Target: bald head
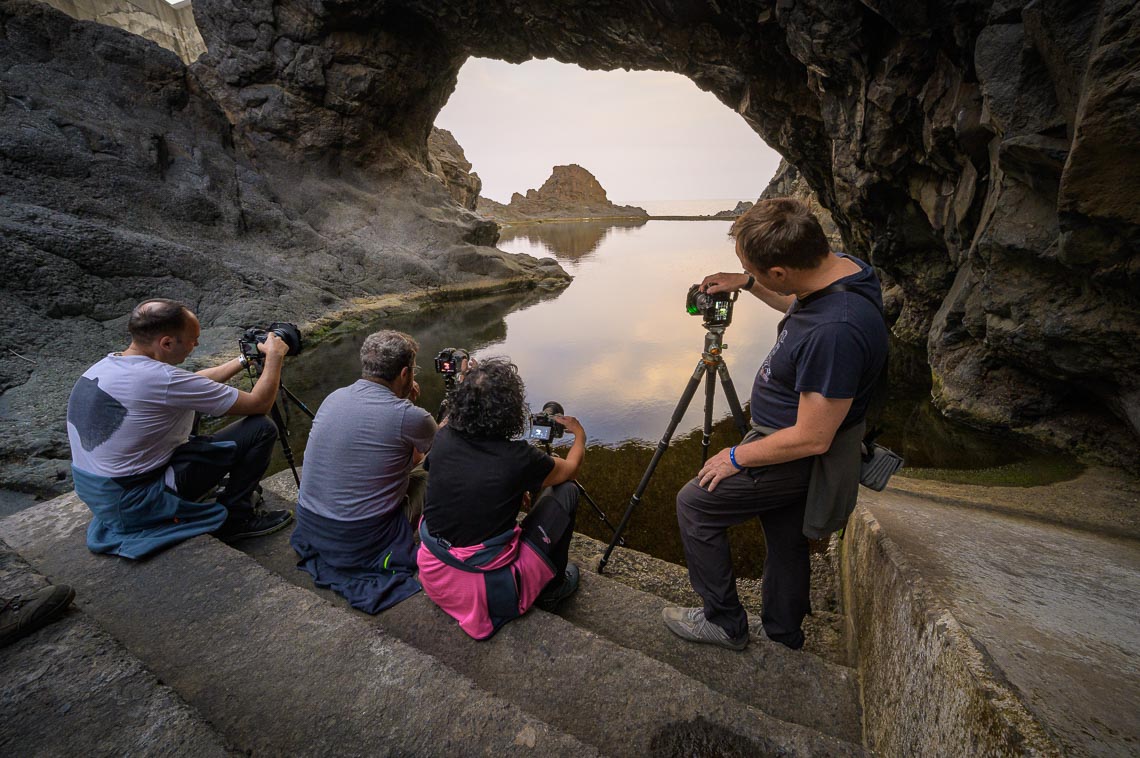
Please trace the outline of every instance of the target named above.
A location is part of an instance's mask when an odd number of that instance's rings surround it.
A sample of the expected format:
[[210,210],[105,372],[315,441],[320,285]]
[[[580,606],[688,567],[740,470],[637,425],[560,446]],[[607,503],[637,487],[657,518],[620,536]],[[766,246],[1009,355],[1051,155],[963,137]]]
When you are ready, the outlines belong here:
[[193,315],[185,305],[173,300],[162,298],[156,298],[141,302],[132,310],[128,323],[128,330],[133,341],[139,344],[150,344],[162,336],[179,335],[187,328]]

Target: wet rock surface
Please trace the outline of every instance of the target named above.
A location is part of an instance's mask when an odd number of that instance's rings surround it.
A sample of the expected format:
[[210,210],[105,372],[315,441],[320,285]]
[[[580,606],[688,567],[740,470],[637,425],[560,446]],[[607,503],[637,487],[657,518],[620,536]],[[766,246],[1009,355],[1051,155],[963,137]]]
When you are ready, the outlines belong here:
[[550,176],[539,189],[528,189],[525,196],[516,192],[506,205],[482,197],[478,198],[478,211],[483,215],[499,221],[519,221],[557,219],[648,218],[648,213],[640,207],[616,205],[610,201],[604,188],[589,171],[575,164],[563,166],[555,166]]
[[848,251],[873,261],[894,292],[895,335],[927,351],[936,402],[950,416],[1130,466],[1140,459],[1140,253],[1140,106],[1132,82],[1140,65],[1140,8],[1129,2],[948,2],[929,7],[900,2],[655,3],[651,9],[575,1],[550,6],[466,1],[195,0],[194,15],[209,52],[191,66],[135,36],[71,20],[31,0],[2,0],[0,9],[0,238],[10,265],[0,312],[8,349],[0,358],[4,442],[0,485],[42,486],[63,470],[61,404],[53,386],[122,341],[122,313],[143,296],[172,295],[188,300],[202,314],[207,348],[222,349],[238,325],[287,316],[301,322],[375,295],[487,280],[532,281],[562,275],[554,265],[489,249],[497,230],[460,203],[428,147],[433,123],[467,57],[550,58],[595,69],[654,69],[683,73],[737,112],[794,166],[831,215]]

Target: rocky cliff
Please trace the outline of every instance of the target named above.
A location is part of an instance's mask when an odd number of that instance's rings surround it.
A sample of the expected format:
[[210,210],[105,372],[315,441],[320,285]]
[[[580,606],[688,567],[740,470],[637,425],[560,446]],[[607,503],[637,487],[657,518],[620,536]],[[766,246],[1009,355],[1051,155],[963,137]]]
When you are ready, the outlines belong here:
[[28,443],[27,428],[58,423],[59,398],[38,393],[33,382],[52,373],[71,375],[99,351],[119,344],[125,306],[147,294],[183,295],[207,315],[208,339],[230,325],[290,310],[299,317],[343,306],[351,297],[493,277],[542,277],[546,266],[471,244],[494,238],[487,224],[455,200],[427,157],[432,124],[470,55],[519,62],[539,56],[596,69],[655,69],[682,73],[731,108],[794,166],[831,214],[848,250],[872,261],[898,292],[895,335],[926,350],[937,402],[951,416],[1134,465],[1140,457],[1140,171],[1140,108],[1134,84],[1140,70],[1140,6],[1127,0],[947,0],[941,3],[833,0],[626,4],[575,0],[539,5],[479,0],[194,0],[195,19],[209,50],[187,69],[174,55],[115,30],[78,23],[30,0],[0,0],[0,237],[8,266],[0,323],[14,347],[2,359],[6,439],[24,439],[2,457],[51,461],[67,454],[60,434]]
[[207,49],[197,28],[189,2],[181,2],[176,8],[164,0],[40,0],[76,19],[93,21],[110,26],[123,29],[151,40],[161,46],[173,51],[187,63],[194,61]]
[[545,219],[622,218],[648,218],[648,213],[643,209],[632,206],[620,206],[609,201],[606,191],[589,171],[575,164],[563,166],[554,166],[551,175],[538,190],[528,189],[525,196],[516,192],[506,205],[482,197],[478,199],[477,211],[486,217],[505,222]]

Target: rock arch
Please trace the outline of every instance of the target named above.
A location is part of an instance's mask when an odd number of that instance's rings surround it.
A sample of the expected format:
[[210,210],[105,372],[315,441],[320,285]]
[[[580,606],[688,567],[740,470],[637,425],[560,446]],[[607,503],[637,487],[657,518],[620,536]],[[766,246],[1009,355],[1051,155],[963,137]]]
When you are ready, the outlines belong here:
[[812,0],[600,2],[520,3],[470,0],[368,2],[279,0],[195,0],[196,16],[211,53],[195,68],[253,149],[284,159],[320,162],[347,151],[378,168],[394,153],[422,162],[428,132],[468,55],[516,61],[547,57],[589,68],[659,69],[683,74],[720,99],[797,167],[834,217],[849,248],[878,265],[891,285],[896,335],[928,348],[937,399],[946,411],[974,422],[1018,428],[1062,446],[1104,449],[1104,421],[1112,418],[1112,443],[1135,452],[1140,423],[1139,309],[1140,139],[1136,94],[1123,91],[1140,69],[1140,10],[1121,0],[1092,3],[1055,0],[927,3]]
[[[13,403],[48,403],[26,382],[29,374],[59,372],[78,332],[94,350],[118,347],[118,334],[101,327],[143,296],[176,293],[193,301],[207,327],[204,341],[227,339],[233,325],[274,318],[282,307],[310,318],[358,296],[490,279],[532,281],[565,277],[553,264],[493,251],[496,230],[450,197],[427,147],[431,126],[469,55],[517,61],[544,56],[590,68],[660,69],[684,74],[729,106],[797,168],[833,216],[849,250],[875,262],[888,284],[896,335],[927,352],[938,403],[951,415],[1133,464],[1140,448],[1140,171],[1136,78],[1140,69],[1140,10],[1124,0],[949,0],[939,3],[866,0],[650,0],[638,3],[453,0],[193,0],[194,15],[209,52],[187,68],[172,54],[117,30],[72,21],[32,0],[0,0],[0,240],[11,260],[0,325],[45,356],[41,370],[0,355],[0,390],[14,391]],[[60,434],[50,444],[19,442],[20,449],[67,449]]]

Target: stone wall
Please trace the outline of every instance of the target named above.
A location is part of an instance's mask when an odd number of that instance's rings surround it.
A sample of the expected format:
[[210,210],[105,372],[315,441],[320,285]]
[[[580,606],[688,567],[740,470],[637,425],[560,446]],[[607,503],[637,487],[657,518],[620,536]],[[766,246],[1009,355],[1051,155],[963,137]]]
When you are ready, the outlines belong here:
[[863,689],[865,745],[877,754],[892,756],[929,755],[966,756],[1061,756],[1059,748],[953,616],[933,601],[919,576],[864,506],[858,506],[850,519],[842,544],[841,569],[844,611],[849,625],[847,637],[852,646],[852,663],[858,669]]

